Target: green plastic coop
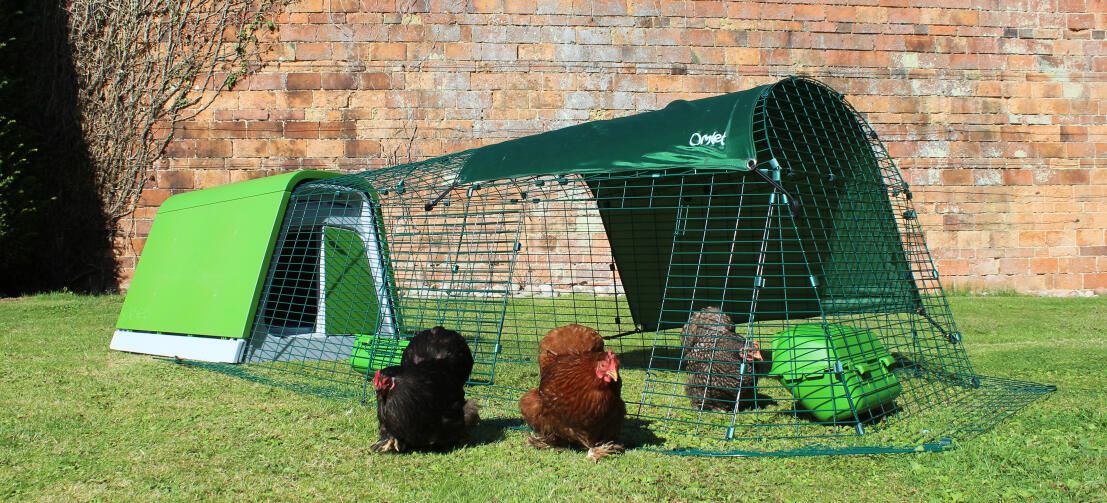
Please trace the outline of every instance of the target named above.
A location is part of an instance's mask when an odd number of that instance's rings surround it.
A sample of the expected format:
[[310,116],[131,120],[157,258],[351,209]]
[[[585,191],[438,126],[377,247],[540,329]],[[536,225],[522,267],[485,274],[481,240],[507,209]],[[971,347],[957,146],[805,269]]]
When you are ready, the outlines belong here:
[[[250,354],[265,351],[280,360],[315,359],[318,353],[345,352],[355,366],[364,366],[363,360],[387,362],[382,344],[368,344],[368,339],[395,337],[385,250],[375,225],[377,208],[370,193],[340,201],[317,201],[286,212],[293,189],[305,181],[322,182],[338,175],[319,171],[302,171],[176,195],[168,199],[159,210],[119,317],[111,349],[213,362],[240,363]],[[275,328],[265,326],[266,313],[284,308],[284,301],[311,289],[313,310]],[[278,284],[266,283],[269,268],[289,267],[290,260],[299,267],[311,267],[313,276]],[[296,218],[298,227],[281,227],[286,218]],[[297,240],[310,239],[311,245],[288,245]],[[266,288],[275,293],[262,299],[261,292]]]
[[[867,122],[838,93],[816,80],[789,78],[741,92],[672,104],[661,110],[574,126],[414,163],[344,176],[308,172],[172,197],[159,213],[121,314],[116,339],[151,341],[169,338],[192,349],[172,356],[214,362],[210,368],[310,392],[371,401],[370,370],[393,360],[406,337],[438,324],[465,334],[477,360],[467,394],[480,400],[484,419],[506,426],[521,424],[516,401],[537,383],[536,343],[551,328],[575,322],[597,328],[624,364],[624,394],[631,420],[623,435],[630,444],[682,454],[769,455],[933,451],[957,445],[1054,389],[1047,385],[977,375],[966,355],[912,206],[912,193]],[[709,306],[725,313],[711,330],[709,358],[693,359],[681,336],[691,315]],[[700,386],[732,400],[734,406],[706,408],[687,390],[695,372],[744,384]],[[736,356],[756,343],[771,359],[765,366],[737,363]],[[235,341],[225,358],[206,348],[210,340]],[[244,217],[238,207],[254,197],[265,210]],[[212,255],[212,250],[243,255],[247,268]],[[208,316],[221,322],[221,332],[205,326]]]

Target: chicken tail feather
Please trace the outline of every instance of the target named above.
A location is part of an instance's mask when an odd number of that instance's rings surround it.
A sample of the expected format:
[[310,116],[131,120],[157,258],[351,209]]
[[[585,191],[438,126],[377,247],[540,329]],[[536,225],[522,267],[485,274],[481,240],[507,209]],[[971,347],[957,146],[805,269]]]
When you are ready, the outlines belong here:
[[471,428],[478,424],[480,420],[479,413],[479,409],[480,407],[476,400],[471,399],[466,401],[463,407],[463,411],[464,423],[467,428]]

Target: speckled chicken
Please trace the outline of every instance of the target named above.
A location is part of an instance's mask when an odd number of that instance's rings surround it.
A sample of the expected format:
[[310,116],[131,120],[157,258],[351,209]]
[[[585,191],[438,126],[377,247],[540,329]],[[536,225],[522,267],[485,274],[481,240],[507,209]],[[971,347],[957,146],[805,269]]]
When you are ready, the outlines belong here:
[[736,402],[742,404],[754,399],[754,387],[758,377],[768,371],[768,360],[760,349],[757,342],[737,335],[734,331],[734,324],[731,318],[716,307],[708,307],[692,314],[682,331],[683,369],[688,375],[685,392],[694,408],[727,411],[735,410]]

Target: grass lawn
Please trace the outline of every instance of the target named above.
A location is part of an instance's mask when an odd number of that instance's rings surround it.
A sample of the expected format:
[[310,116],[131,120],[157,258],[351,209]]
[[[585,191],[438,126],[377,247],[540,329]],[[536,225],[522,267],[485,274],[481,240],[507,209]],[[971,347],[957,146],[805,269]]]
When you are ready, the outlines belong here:
[[122,300],[119,296],[87,297],[55,294],[0,301],[0,498],[8,500],[159,500],[498,501],[564,500],[583,501],[699,501],[703,500],[832,501],[906,500],[917,501],[1104,501],[1107,483],[1107,298],[1061,299],[1014,296],[986,297],[959,296],[949,299],[977,373],[1057,385],[1060,390],[955,450],[941,453],[818,457],[746,458],[677,457],[638,449],[594,465],[577,452],[537,451],[527,445],[522,432],[482,425],[472,445],[446,454],[377,455],[368,449],[376,439],[375,409],[347,401],[325,399],[166,360],[111,351],[107,347]]

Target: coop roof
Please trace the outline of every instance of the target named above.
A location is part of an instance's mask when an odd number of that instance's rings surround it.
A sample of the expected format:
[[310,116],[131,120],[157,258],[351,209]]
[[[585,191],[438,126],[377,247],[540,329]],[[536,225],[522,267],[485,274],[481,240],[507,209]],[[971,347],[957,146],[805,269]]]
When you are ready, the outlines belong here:
[[744,91],[691,101],[677,100],[663,109],[610,120],[600,120],[495,144],[474,150],[459,174],[458,183],[503,179],[546,174],[600,173],[681,168],[698,168],[743,166],[756,155],[751,132],[753,108],[759,98],[772,84]]

